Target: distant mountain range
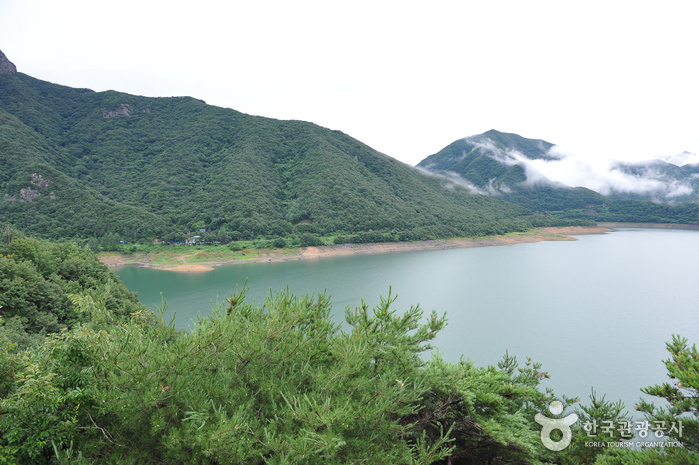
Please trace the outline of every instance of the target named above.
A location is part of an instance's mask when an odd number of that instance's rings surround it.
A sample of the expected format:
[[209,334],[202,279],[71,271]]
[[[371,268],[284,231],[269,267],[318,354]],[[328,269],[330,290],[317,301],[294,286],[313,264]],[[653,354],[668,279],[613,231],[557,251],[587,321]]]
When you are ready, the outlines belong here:
[[[546,185],[561,189],[584,187],[597,191],[610,199],[644,199],[661,201],[694,200],[699,198],[699,164],[686,164],[679,166],[660,159],[637,162],[612,161],[593,172],[588,172],[577,177],[582,185],[569,185],[544,173],[546,165],[559,165],[563,169],[569,157],[555,151],[555,145],[543,140],[524,138],[518,135],[491,130],[483,134],[464,138],[454,142],[437,153],[422,160],[417,166],[432,172],[450,176],[456,173],[477,190],[491,195],[508,194],[515,190],[529,190]],[[681,159],[695,158],[693,154],[685,153],[673,158]],[[576,159],[578,169],[585,164]]]
[[[661,160],[642,162],[594,162],[578,159],[559,153],[551,142],[491,130],[485,133],[457,140],[437,153],[422,160],[416,167],[470,188],[475,191],[521,205],[536,211],[552,213],[565,218],[592,218],[598,220],[625,221],[687,222],[692,223],[699,221],[696,202],[699,198],[699,164],[687,164],[680,166]],[[580,183],[566,184],[561,179],[571,179]],[[676,158],[682,159],[695,158],[686,153]]]
[[699,197],[699,164],[686,164],[679,166],[663,160],[652,160],[643,162],[631,163],[615,162],[612,166],[613,170],[632,178],[632,189],[625,190],[618,188],[612,188],[609,197],[614,198],[644,198],[665,201],[696,201]]
[[563,222],[491,196],[477,194],[441,177],[431,176],[382,154],[343,133],[301,121],[279,121],[212,106],[193,98],[147,98],[113,91],[99,92],[56,85],[21,73],[2,54],[0,62],[0,140],[0,219],[32,234],[54,238],[99,237],[112,232],[129,241],[156,237],[179,238],[187,231],[214,230],[226,238],[284,237],[301,233],[321,235],[375,233],[369,237],[388,240],[407,240],[449,236],[495,234]]
[[[345,134],[302,121],[280,121],[216,107],[190,97],[149,98],[112,91],[97,92],[49,83],[18,72],[15,66],[0,53],[0,220],[33,235],[55,238],[98,238],[112,232],[124,240],[180,239],[190,231],[215,232],[221,240],[287,237],[302,234],[337,236],[363,234],[363,240],[408,240],[455,236],[500,234],[545,225],[588,224],[598,220],[697,223],[697,165],[678,166],[659,161],[643,164],[616,164],[607,171],[628,184],[600,184],[606,190],[567,185],[545,175],[541,169],[565,162],[551,143],[493,130],[455,142],[413,167],[380,153]],[[648,200],[693,200],[676,205],[658,204]]]

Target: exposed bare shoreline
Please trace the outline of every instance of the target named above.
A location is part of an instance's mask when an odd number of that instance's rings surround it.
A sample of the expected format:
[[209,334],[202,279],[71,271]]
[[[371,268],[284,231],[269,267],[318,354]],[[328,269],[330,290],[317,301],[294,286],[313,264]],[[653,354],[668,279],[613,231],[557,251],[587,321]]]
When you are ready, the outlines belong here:
[[278,262],[324,258],[360,254],[370,254],[428,250],[438,250],[471,247],[497,246],[546,241],[567,241],[578,240],[570,235],[597,234],[612,231],[605,227],[577,227],[539,228],[533,232],[480,238],[458,238],[396,243],[343,244],[314,247],[304,247],[297,249],[272,250],[262,251],[256,258],[221,260],[193,263],[187,263],[188,254],[184,254],[178,257],[180,264],[166,264],[154,263],[147,255],[135,258],[124,255],[101,255],[99,260],[111,267],[130,265],[179,272],[203,272],[213,270],[215,266],[248,263]]
[[699,230],[699,224],[682,224],[660,223],[641,223],[619,222],[600,222],[596,224],[600,227],[609,228],[637,228],[660,229],[682,229]]

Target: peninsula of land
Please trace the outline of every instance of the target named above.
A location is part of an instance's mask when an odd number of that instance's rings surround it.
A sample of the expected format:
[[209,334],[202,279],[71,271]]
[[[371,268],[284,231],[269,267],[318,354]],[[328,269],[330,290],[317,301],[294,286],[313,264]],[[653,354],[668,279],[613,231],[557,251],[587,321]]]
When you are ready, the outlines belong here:
[[497,246],[546,241],[571,241],[577,239],[572,235],[595,234],[610,232],[609,228],[584,226],[538,228],[525,233],[514,233],[498,236],[490,236],[478,238],[457,238],[420,241],[386,243],[340,244],[310,247],[275,249],[249,249],[233,252],[222,246],[171,246],[165,250],[152,253],[135,253],[131,254],[113,253],[103,253],[99,255],[101,261],[111,267],[117,267],[131,265],[178,272],[200,272],[211,271],[217,266],[248,263],[279,262],[325,258],[358,254],[369,254],[491,246]]

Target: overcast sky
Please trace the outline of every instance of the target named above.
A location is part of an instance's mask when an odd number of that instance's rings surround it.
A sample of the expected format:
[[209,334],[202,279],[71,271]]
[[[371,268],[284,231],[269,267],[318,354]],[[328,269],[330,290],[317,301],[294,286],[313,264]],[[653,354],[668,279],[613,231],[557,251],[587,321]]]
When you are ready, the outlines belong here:
[[147,96],[193,96],[212,104],[272,118],[304,120],[342,131],[399,160],[414,164],[459,138],[494,129],[557,143],[561,149],[585,158],[649,159],[687,151],[699,153],[698,1],[478,1],[432,2],[344,1],[149,1],[0,0],[0,48],[21,72],[55,83],[101,91],[111,89]]

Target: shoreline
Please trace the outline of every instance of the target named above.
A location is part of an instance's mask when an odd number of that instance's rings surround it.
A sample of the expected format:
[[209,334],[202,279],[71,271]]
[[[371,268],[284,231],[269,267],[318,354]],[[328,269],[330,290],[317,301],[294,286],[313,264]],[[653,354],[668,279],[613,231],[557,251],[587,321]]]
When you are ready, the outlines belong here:
[[699,230],[699,224],[686,224],[664,223],[652,223],[630,222],[597,222],[598,227],[611,228],[633,228],[656,229],[676,229]]
[[206,260],[192,262],[198,253],[196,249],[174,257],[177,263],[156,263],[154,258],[147,254],[136,257],[123,254],[99,254],[100,261],[111,268],[126,266],[135,266],[177,272],[203,272],[212,271],[218,266],[248,263],[268,263],[325,258],[361,254],[371,254],[429,250],[441,250],[472,247],[498,246],[547,241],[571,241],[578,240],[571,235],[598,234],[612,232],[608,227],[578,226],[560,227],[539,228],[530,232],[478,238],[463,238],[441,239],[411,242],[348,244],[340,244],[289,249],[260,250],[256,255],[249,258],[229,258]]

